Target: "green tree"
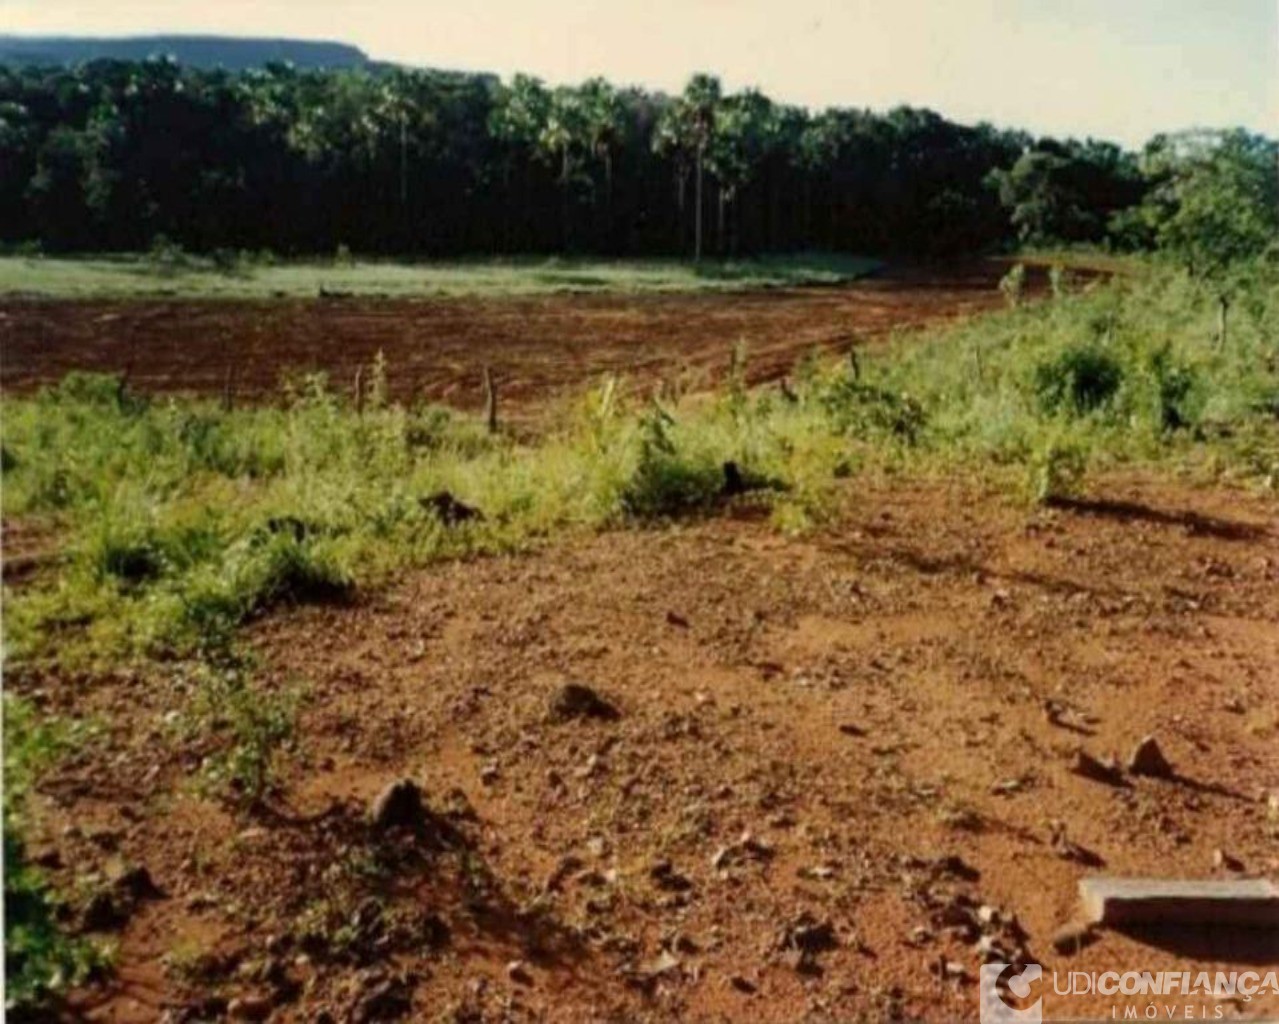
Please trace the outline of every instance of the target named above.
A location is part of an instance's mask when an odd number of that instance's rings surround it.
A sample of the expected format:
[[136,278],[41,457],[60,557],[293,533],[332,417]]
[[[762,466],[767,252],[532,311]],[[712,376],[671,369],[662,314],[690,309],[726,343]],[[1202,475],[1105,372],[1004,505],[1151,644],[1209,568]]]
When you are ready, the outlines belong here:
[[[682,95],[664,111],[655,140],[655,147],[662,152],[675,152],[681,161],[692,160],[695,184],[694,213],[694,260],[700,261],[703,249],[703,235],[704,179],[707,154],[714,136],[716,109],[721,101],[722,89],[718,78],[699,73],[691,79]],[[680,204],[682,208],[682,177],[680,183]]]
[[1274,142],[1238,129],[1227,131],[1196,131],[1158,137],[1146,148],[1145,159],[1146,172],[1157,182],[1142,209],[1160,247],[1182,262],[1190,274],[1215,289],[1218,305],[1218,342],[1226,342],[1228,310],[1240,268],[1265,253],[1279,251],[1279,149]]
[[707,162],[718,183],[717,243],[721,254],[736,249],[737,234],[731,247],[726,245],[725,234],[726,208],[735,204],[741,191],[759,171],[775,140],[777,121],[775,108],[769,99],[756,90],[748,90],[726,98],[715,107],[713,113],[714,122]]

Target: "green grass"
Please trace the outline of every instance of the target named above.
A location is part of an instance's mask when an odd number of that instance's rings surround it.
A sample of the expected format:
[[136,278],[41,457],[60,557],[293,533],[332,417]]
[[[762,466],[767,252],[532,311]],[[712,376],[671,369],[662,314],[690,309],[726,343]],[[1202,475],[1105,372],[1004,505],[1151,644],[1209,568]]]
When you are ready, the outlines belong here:
[[32,1009],[44,1006],[69,986],[79,983],[108,966],[109,952],[90,941],[67,935],[57,924],[58,898],[40,871],[28,862],[22,836],[30,793],[37,777],[84,739],[85,725],[43,716],[29,703],[6,693],[3,703],[4,725],[4,791],[3,830],[4,836],[5,996],[6,1010]]
[[[246,809],[271,793],[279,758],[290,748],[297,694],[263,691],[235,639],[243,623],[283,604],[348,601],[407,567],[473,554],[524,549],[577,533],[714,513],[731,489],[770,513],[778,530],[800,532],[827,521],[858,494],[847,478],[870,472],[978,475],[1032,501],[1078,493],[1113,467],[1133,464],[1274,490],[1279,471],[1279,277],[1260,271],[1236,297],[1228,344],[1215,341],[1215,296],[1177,273],[1154,268],[1082,289],[1063,280],[1053,299],[902,337],[851,365],[811,357],[795,368],[789,388],[745,389],[742,351],[732,352],[728,384],[719,394],[657,404],[629,394],[624,381],[608,378],[554,418],[558,429],[533,441],[487,433],[476,420],[438,407],[389,404],[382,361],[370,369],[370,401],[359,411],[316,376],[295,387],[275,406],[227,410],[204,400],[139,398],[110,378],[76,374],[36,396],[3,399],[0,445],[5,520],[37,523],[58,540],[48,569],[5,595],[4,654],[10,676],[162,658],[189,658],[201,683],[184,722],[217,742],[205,781]],[[34,1005],[101,963],[100,953],[56,927],[54,894],[22,858],[21,819],[34,776],[63,750],[68,732],[23,701],[5,698],[6,962],[12,1005]]]
[[482,259],[417,263],[339,259],[309,262],[278,262],[245,256],[214,260],[165,251],[155,255],[80,257],[0,256],[0,294],[27,294],[58,298],[120,298],[171,295],[200,298],[267,299],[274,297],[317,297],[321,291],[345,295],[402,297],[534,295],[573,291],[598,292],[646,292],[721,291],[772,287],[838,285],[865,275],[879,266],[874,260],[828,253],[727,261],[627,260],[623,261],[553,258]]
[[[134,399],[109,379],[76,375],[38,396],[4,402],[5,515],[46,520],[63,539],[64,558],[55,572],[9,596],[5,651],[12,661],[99,661],[188,653],[226,643],[240,623],[282,603],[345,600],[403,567],[474,553],[519,549],[566,532],[595,530],[713,507],[725,488],[724,464],[730,460],[787,529],[824,519],[841,493],[839,481],[866,465],[993,474],[1043,498],[1084,485],[1090,471],[1120,462],[1173,463],[1203,472],[1272,482],[1277,469],[1279,285],[1259,280],[1238,304],[1228,347],[1214,345],[1212,298],[1178,275],[1154,272],[907,338],[862,361],[862,375],[814,360],[797,369],[792,399],[771,388],[753,394],[734,383],[721,395],[661,408],[628,397],[624,381],[609,381],[554,419],[561,427],[532,443],[487,434],[476,420],[431,406],[406,407],[373,400],[360,413],[315,377],[277,406],[224,411],[211,401]],[[444,491],[482,514],[454,524],[438,508]],[[385,382],[374,379],[371,394],[385,395]]]

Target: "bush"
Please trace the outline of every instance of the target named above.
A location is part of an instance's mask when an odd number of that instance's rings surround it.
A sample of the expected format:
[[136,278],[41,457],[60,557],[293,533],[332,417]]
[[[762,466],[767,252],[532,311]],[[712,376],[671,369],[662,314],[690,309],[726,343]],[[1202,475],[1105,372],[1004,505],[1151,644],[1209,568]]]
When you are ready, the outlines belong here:
[[862,383],[850,377],[840,376],[835,379],[822,395],[822,405],[839,431],[860,436],[885,435],[915,444],[925,424],[925,415],[921,404],[909,396]]
[[1016,308],[1021,305],[1024,295],[1026,276],[1026,270],[1023,264],[1017,263],[1000,279],[999,288],[1011,308]]
[[1033,499],[1039,503],[1048,503],[1079,496],[1087,466],[1087,451],[1078,444],[1055,439],[1050,441],[1034,453],[1029,463],[1029,486]]
[[710,504],[721,491],[723,482],[722,467],[711,461],[695,461],[681,455],[672,439],[673,418],[661,408],[654,408],[642,421],[639,462],[621,497],[622,508],[627,514],[640,518],[667,516]]
[[1164,431],[1173,431],[1189,427],[1195,419],[1194,396],[1198,383],[1197,373],[1190,366],[1175,359],[1169,346],[1165,345],[1154,352],[1149,358],[1149,368],[1156,385],[1160,425]]
[[1063,411],[1078,415],[1083,415],[1098,409],[1111,400],[1119,388],[1124,376],[1122,366],[1107,352],[1097,346],[1074,346],[1064,350],[1056,356],[1038,365],[1035,373],[1034,388],[1041,410],[1051,415]]
[[40,720],[33,705],[6,694],[3,703],[4,768],[5,786],[3,799],[5,995],[6,1010],[32,1012],[45,1007],[65,988],[82,982],[110,963],[105,951],[91,943],[65,934],[57,925],[58,898],[39,871],[27,863],[21,834],[24,804],[37,775],[46,770],[75,744],[75,729],[58,720]]

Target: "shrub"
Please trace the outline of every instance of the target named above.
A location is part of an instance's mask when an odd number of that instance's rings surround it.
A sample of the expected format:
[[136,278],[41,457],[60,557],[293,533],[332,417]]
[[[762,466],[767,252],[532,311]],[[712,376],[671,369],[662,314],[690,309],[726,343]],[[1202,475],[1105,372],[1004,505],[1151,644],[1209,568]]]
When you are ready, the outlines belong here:
[[1017,263],[1002,277],[999,283],[999,288],[1011,308],[1016,308],[1021,305],[1024,295],[1026,276],[1026,270],[1023,264]]
[[1032,455],[1029,464],[1029,488],[1035,501],[1039,503],[1050,503],[1079,495],[1087,466],[1087,451],[1078,444],[1055,439],[1049,441]]
[[1174,431],[1190,426],[1195,418],[1192,410],[1193,396],[1198,384],[1197,376],[1192,367],[1175,359],[1169,346],[1165,345],[1155,351],[1149,358],[1149,368],[1156,385],[1160,425],[1164,431]]
[[188,727],[219,741],[219,749],[206,759],[203,767],[205,783],[215,792],[244,807],[258,807],[278,783],[278,755],[293,740],[296,725],[297,695],[291,692],[279,693],[253,687],[248,680],[247,664],[237,658],[224,656],[202,669],[202,679],[187,720]]
[[921,404],[909,396],[866,384],[847,376],[840,376],[835,379],[822,395],[822,405],[840,432],[860,435],[885,434],[915,444],[925,423],[925,415]]
[[128,392],[125,379],[121,375],[78,371],[72,371],[45,394],[54,402],[83,405],[98,410],[108,410],[131,414],[141,413],[147,406],[145,400]]
[[59,899],[37,869],[27,863],[21,834],[24,803],[36,777],[76,743],[76,729],[58,720],[40,720],[34,708],[22,699],[6,695],[3,702],[4,767],[5,785],[3,803],[4,885],[5,1004],[8,1011],[33,1012],[47,1006],[51,999],[67,987],[79,983],[109,964],[109,955],[95,944],[66,935],[57,925]]
[[641,425],[640,456],[634,472],[622,493],[621,504],[627,514],[640,518],[667,516],[708,504],[720,493],[723,481],[722,467],[713,462],[692,460],[680,453],[672,438],[673,418],[661,408],[655,407],[644,419]]
[[1098,346],[1071,346],[1054,357],[1038,365],[1035,372],[1034,387],[1041,410],[1050,414],[1065,411],[1078,415],[1089,413],[1103,406],[1114,396],[1123,380],[1123,369],[1115,358]]

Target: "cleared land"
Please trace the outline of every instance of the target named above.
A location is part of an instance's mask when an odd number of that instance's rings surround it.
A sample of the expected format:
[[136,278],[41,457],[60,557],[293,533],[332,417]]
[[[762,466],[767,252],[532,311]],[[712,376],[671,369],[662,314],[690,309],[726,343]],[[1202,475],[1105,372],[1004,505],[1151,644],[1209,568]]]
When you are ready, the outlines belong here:
[[[104,858],[145,864],[165,897],[145,900],[120,933],[119,978],[77,1005],[85,1019],[140,1022],[225,1009],[227,998],[266,997],[286,1020],[344,1019],[403,997],[411,1019],[627,1020],[973,1018],[976,1006],[974,940],[983,934],[1056,970],[1188,970],[1274,962],[1278,949],[1227,935],[1106,936],[1076,956],[1054,952],[1049,937],[1074,912],[1076,880],[1092,872],[1226,878],[1213,856],[1219,846],[1247,872],[1274,871],[1274,820],[1262,790],[1279,772],[1279,547],[1270,504],[1134,479],[1107,481],[1108,503],[1033,512],[971,489],[863,483],[849,519],[805,541],[785,540],[748,512],[678,529],[610,534],[530,556],[494,558],[430,569],[356,608],[303,609],[263,621],[250,632],[269,689],[310,681],[281,813],[256,822],[228,813],[191,790],[201,753],[166,740],[188,683],[161,670],[99,676],[89,685],[26,683],[50,711],[111,721],[109,735],[46,780],[32,847],[67,885]],[[365,825],[367,804],[388,782],[407,775],[423,785],[434,839],[378,844]],[[1155,733],[1179,776],[1108,785],[1071,774],[1075,750],[1126,755],[1143,734]],[[586,682],[621,713],[615,721],[553,719],[551,697],[566,678]],[[1050,1014],[1108,1013],[1108,1003],[1049,999]]]
[[[517,406],[575,392],[605,373],[620,373],[644,383],[675,376],[696,387],[722,372],[734,344],[747,343],[751,383],[778,378],[814,348],[842,350],[869,337],[1002,306],[997,284],[1008,264],[992,259],[936,271],[897,269],[836,288],[792,288],[724,294],[625,294],[399,300],[347,298],[243,302],[184,299],[54,301],[0,297],[0,339],[3,345],[3,387],[12,394],[57,381],[71,369],[128,373],[130,386],[141,391],[220,394],[229,386],[236,398],[261,399],[276,396],[285,375],[324,370],[334,385],[342,388],[381,351],[387,360],[390,395],[399,400],[425,398],[467,408],[481,405],[480,374],[488,365],[499,378],[503,400]],[[1030,287],[1043,290],[1044,271],[1030,271]]]
[[[752,380],[785,374],[805,352],[1001,306],[995,263],[936,278],[902,272],[838,289],[707,296],[593,296],[382,304],[364,300],[134,304],[10,302],[5,330],[6,668],[8,746],[54,748],[21,788],[25,852],[64,901],[61,920],[77,936],[117,942],[113,973],[70,992],[69,1020],[614,1020],[975,1019],[980,962],[1023,958],[1055,971],[1267,969],[1279,960],[1274,933],[1105,931],[1077,951],[1053,938],[1077,912],[1077,881],[1095,873],[1220,879],[1279,871],[1279,540],[1274,507],[1273,286],[1223,347],[1212,339],[1212,299],[1174,277],[1133,278],[988,315],[795,374],[790,389],[727,387],[665,408],[602,387],[555,431],[487,431],[473,418],[323,392],[265,405],[280,371],[324,367],[342,382],[383,349],[393,394],[473,404],[477,372],[491,357],[523,410],[610,369],[648,381],[723,372],[730,346],[745,337]],[[237,343],[253,371],[232,410],[214,401],[140,401],[132,390],[221,392],[224,378],[201,365]],[[1153,734],[1172,768],[1157,778],[1101,768]],[[8,395],[72,368],[129,369],[129,387],[82,377],[38,398]],[[1109,1016],[1108,999],[1057,999],[1045,984],[1049,1016]],[[420,786],[424,806],[378,811],[380,794],[406,778]],[[1222,1004],[1223,1013],[1279,1013],[1269,999]],[[1151,999],[1165,1020],[1195,999]],[[443,362],[449,323],[468,332]]]

